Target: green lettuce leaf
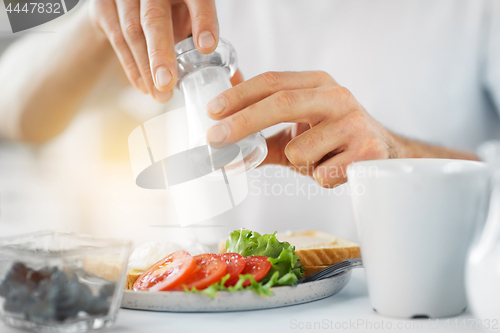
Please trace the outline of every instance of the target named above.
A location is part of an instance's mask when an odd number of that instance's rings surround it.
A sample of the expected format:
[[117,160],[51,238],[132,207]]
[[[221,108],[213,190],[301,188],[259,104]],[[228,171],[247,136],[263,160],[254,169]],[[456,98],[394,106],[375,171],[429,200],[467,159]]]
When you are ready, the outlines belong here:
[[[295,253],[295,247],[286,242],[280,242],[276,237],[276,233],[260,235],[259,233],[244,229],[232,231],[226,243],[226,251],[238,253],[245,257],[254,255],[261,256],[267,256],[272,265],[271,270],[261,282],[264,284],[270,281],[275,272],[278,272],[277,281],[289,274],[283,281],[287,281],[287,284],[293,284],[302,278],[305,268],[300,263],[300,259]],[[296,277],[294,279],[292,275]]]
[[[222,280],[215,284],[211,285],[205,289],[201,290],[197,290],[196,288],[188,289],[184,286],[184,291],[191,293],[201,293],[206,295],[213,299],[218,291],[232,291],[249,290],[253,290],[256,294],[261,295],[271,296],[272,294],[270,289],[271,285],[264,285],[260,282],[256,282],[253,276],[249,274],[240,275],[238,282],[234,286],[226,287],[225,288],[224,284],[231,275],[228,274],[222,278]],[[243,288],[243,283],[247,280],[251,280],[251,285]]]
[[[245,257],[255,255],[268,257],[268,261],[271,261],[272,266],[266,277],[257,283],[251,274],[240,275],[237,283],[233,286],[225,287],[224,284],[229,277],[229,274],[223,277],[221,281],[202,290],[184,288],[185,292],[197,293],[201,293],[206,295],[213,299],[218,291],[228,291],[253,290],[256,294],[268,296],[272,295],[271,287],[275,286],[294,285],[298,283],[302,278],[305,268],[300,263],[300,259],[295,253],[295,247],[286,242],[280,242],[276,237],[276,233],[260,235],[259,233],[244,229],[232,231],[226,243],[226,251],[238,253]],[[251,286],[243,287],[243,283],[248,280],[251,282]]]

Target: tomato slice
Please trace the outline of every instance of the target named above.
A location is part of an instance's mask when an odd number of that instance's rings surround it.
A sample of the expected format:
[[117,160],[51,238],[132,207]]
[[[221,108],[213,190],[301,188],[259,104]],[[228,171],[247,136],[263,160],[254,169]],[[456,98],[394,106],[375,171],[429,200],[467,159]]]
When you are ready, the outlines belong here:
[[[241,274],[251,274],[257,282],[261,281],[267,274],[272,266],[271,262],[267,261],[268,257],[264,256],[250,256],[245,258],[246,264]],[[250,286],[252,281],[247,280],[243,283],[243,287]]]
[[245,258],[240,255],[241,254],[235,253],[223,253],[218,256],[225,261],[227,265],[227,271],[230,275],[229,279],[224,284],[226,287],[235,285],[239,279],[239,275],[243,270],[246,264]]
[[198,291],[206,288],[210,285],[215,283],[221,280],[224,275],[225,277],[227,270],[227,265],[225,261],[216,254],[210,253],[205,253],[193,257],[196,263],[196,269],[182,284],[173,290],[184,290],[185,285],[189,290],[195,287]]
[[134,290],[139,291],[139,290],[143,291],[147,290],[154,291],[161,291],[170,290],[178,286],[186,280],[196,268],[196,263],[193,257],[188,252],[181,250],[171,254],[163,259],[159,261],[142,274],[136,281],[133,286]]

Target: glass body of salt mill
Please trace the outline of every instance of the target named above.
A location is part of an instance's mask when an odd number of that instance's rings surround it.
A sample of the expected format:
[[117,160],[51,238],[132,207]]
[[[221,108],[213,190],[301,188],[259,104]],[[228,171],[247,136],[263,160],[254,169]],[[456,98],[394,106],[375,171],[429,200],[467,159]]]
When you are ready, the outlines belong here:
[[[224,91],[232,87],[230,79],[237,69],[236,53],[230,43],[221,38],[215,51],[210,54],[201,54],[196,49],[192,37],[177,43],[175,48],[178,66],[178,87],[183,92],[186,108],[189,132],[189,149],[207,145],[213,153],[214,149],[207,144],[207,130],[218,122],[209,118],[206,111],[206,104]],[[229,160],[224,161],[225,171],[229,173],[252,169],[259,165],[267,155],[267,146],[264,138],[259,131],[235,143],[239,149],[241,159]],[[241,165],[232,167],[232,163]],[[244,162],[244,167],[240,164]]]

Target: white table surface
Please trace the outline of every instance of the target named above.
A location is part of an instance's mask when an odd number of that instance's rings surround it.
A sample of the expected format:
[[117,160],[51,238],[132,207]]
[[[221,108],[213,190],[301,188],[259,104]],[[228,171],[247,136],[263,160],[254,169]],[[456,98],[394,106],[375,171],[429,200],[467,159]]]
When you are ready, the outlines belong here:
[[[355,332],[385,332],[389,331],[398,332],[431,332],[480,331],[475,326],[475,322],[469,310],[457,317],[436,319],[401,320],[384,317],[375,313],[370,306],[363,269],[355,269],[352,273],[351,281],[342,291],[335,295],[319,301],[298,305],[274,309],[250,311],[219,313],[167,313],[121,309],[115,326],[111,328],[100,332],[119,333],[145,332],[150,333],[163,332],[167,333],[188,332],[201,332],[205,333],[214,332],[239,332],[265,333],[272,332],[326,332],[330,331]],[[0,324],[0,333],[12,333],[21,331]],[[312,326],[308,328],[307,324],[316,325],[316,329]]]

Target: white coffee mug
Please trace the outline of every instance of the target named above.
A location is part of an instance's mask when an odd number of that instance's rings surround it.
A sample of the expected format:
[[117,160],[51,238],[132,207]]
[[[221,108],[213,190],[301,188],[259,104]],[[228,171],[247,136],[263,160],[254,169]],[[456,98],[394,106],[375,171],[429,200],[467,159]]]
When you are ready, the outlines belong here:
[[487,166],[481,162],[440,159],[396,159],[356,162],[347,169],[348,180],[367,281],[370,300],[374,310],[383,315],[404,318],[427,317],[431,318],[452,316],[461,313],[467,306],[464,281],[464,268],[467,250],[481,210],[485,209],[489,191],[490,172]]

